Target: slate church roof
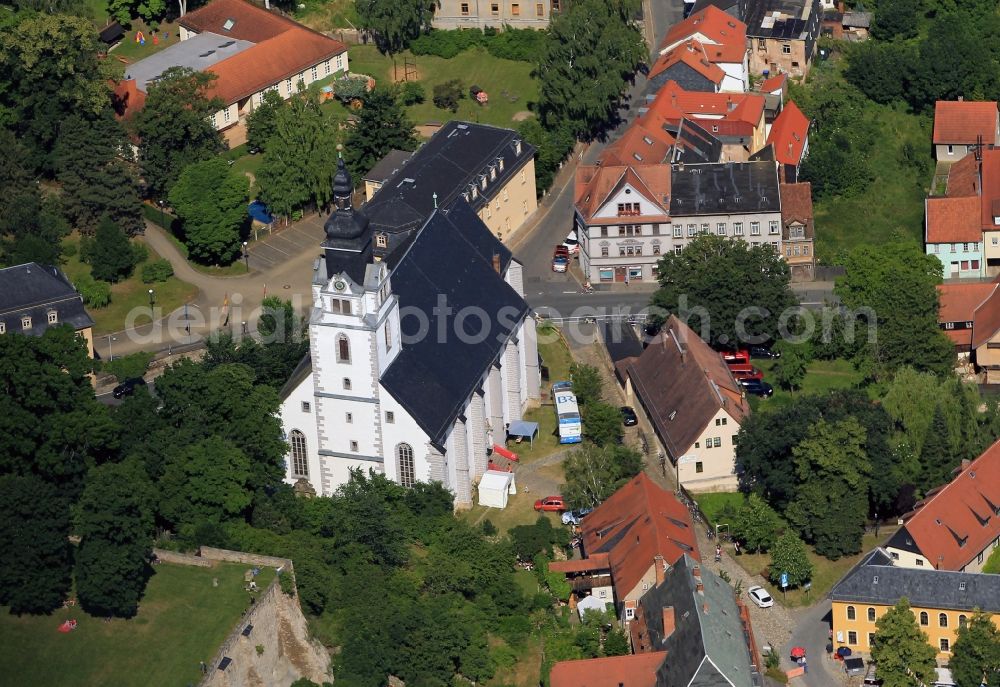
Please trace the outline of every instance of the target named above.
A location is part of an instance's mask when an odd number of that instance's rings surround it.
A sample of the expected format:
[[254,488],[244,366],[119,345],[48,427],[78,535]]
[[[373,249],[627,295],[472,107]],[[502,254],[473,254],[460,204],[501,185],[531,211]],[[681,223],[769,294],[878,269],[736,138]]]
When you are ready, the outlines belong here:
[[[468,204],[460,200],[449,210],[436,210],[406,249],[390,257],[392,289],[399,299],[402,333],[402,350],[381,376],[381,384],[403,407],[436,444],[442,445],[455,421],[488,369],[502,354],[506,342],[528,311],[528,305],[503,278],[502,273],[512,258],[510,253],[488,230]],[[419,318],[412,313],[419,313],[429,326],[425,336],[415,336],[420,328]],[[433,311],[442,304],[450,308],[450,315],[438,316]],[[445,335],[439,337],[439,326],[442,322]],[[494,254],[499,262],[499,272],[494,267]]]
[[[40,337],[49,327],[49,312],[54,311],[56,315],[56,324],[68,324],[78,331],[93,326],[93,321],[84,308],[82,298],[62,271],[55,267],[41,265],[37,263],[27,263],[21,265],[0,269],[0,320],[6,333],[16,332]],[[31,317],[31,326],[25,330],[21,325],[24,317]]]

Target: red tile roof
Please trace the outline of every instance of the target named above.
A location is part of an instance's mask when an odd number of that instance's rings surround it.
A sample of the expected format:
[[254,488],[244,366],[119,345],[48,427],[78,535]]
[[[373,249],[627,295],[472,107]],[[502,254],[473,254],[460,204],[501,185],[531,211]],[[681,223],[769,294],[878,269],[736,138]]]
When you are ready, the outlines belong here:
[[766,142],[774,145],[775,159],[782,164],[797,166],[800,162],[807,145],[810,121],[792,101],[788,101],[773,123]]
[[[242,40],[258,43],[274,37],[292,28],[301,26],[297,22],[242,0],[214,0],[208,4],[187,14],[179,20],[180,25],[197,33],[210,32]],[[227,29],[225,24],[232,20],[232,25]]]
[[633,590],[654,564],[656,555],[661,555],[667,564],[672,565],[686,553],[700,561],[693,524],[687,509],[672,493],[659,487],[645,473],[641,473],[623,486],[585,518],[582,525],[584,551],[589,555],[606,554],[610,565],[614,586],[620,599]]
[[780,92],[784,93],[787,83],[788,76],[786,73],[782,73],[763,80],[759,85],[757,90],[762,93],[773,94]]
[[621,137],[606,147],[601,156],[600,165],[646,165],[663,163],[667,157],[670,147],[674,142],[674,137],[664,130],[647,127],[642,121],[636,121],[627,128]]
[[729,123],[739,123],[744,125],[744,129],[749,132],[762,122],[765,104],[764,95],[749,93],[713,93],[686,91],[673,81],[669,81],[660,89],[643,118],[649,117],[649,126],[660,126],[664,123],[676,124],[682,117],[687,116],[695,120],[708,129],[712,126],[722,126]]
[[656,687],[657,681],[656,672],[666,657],[666,652],[660,651],[651,653],[559,662],[552,666],[549,682],[550,687],[634,687]]
[[303,27],[295,26],[279,34],[214,65],[207,70],[219,75],[209,95],[219,97],[228,104],[253,94],[272,84],[299,74],[306,69],[346,51],[344,44]]
[[716,64],[712,63],[708,58],[703,45],[699,41],[690,40],[662,54],[654,63],[647,78],[652,79],[668,69],[678,64],[684,64],[716,85],[720,85],[725,77],[725,71]]
[[982,231],[980,223],[980,200],[977,196],[953,197],[944,197],[927,198],[926,203],[926,228],[925,239],[927,243],[967,243],[982,241]]
[[947,197],[975,196],[979,194],[980,183],[979,178],[979,162],[974,155],[968,155],[951,165],[948,175],[947,192]]
[[128,119],[144,107],[146,94],[138,89],[136,80],[130,79],[112,83],[112,103],[117,119]]
[[700,41],[705,44],[706,53],[710,62],[742,63],[746,52],[746,25],[742,22],[714,6],[710,5],[704,9],[692,14],[686,19],[672,26],[659,47],[661,52],[672,48],[689,38],[701,36],[707,40]]
[[[805,227],[805,238],[814,238],[814,224],[813,205],[811,197],[811,183],[806,182],[791,184],[779,184],[779,189],[781,201],[781,211],[783,224],[786,228],[793,223],[802,223]],[[788,239],[787,232],[783,238]]]
[[937,569],[957,571],[967,565],[996,538],[1000,535],[1000,516],[996,511],[1000,506],[1000,442],[996,442],[966,467],[949,483],[923,502],[905,522],[905,528],[922,555]]
[[984,229],[992,228],[996,226],[993,221],[995,215],[1000,215],[1000,211],[995,213],[993,205],[994,201],[1000,200],[1000,149],[982,150],[981,175],[981,211],[982,225]]
[[[629,184],[662,212],[658,217],[667,218],[670,211],[664,199],[670,195],[670,166],[660,164],[643,166],[621,165],[582,166],[577,168],[575,187],[575,204],[587,223],[592,221],[596,212],[625,184]],[[609,220],[616,224],[620,222],[616,217]],[[644,216],[644,221],[651,219],[651,216]]]
[[[978,348],[989,341],[1000,329],[1000,290],[996,290],[975,309],[973,320],[973,335],[971,343],[973,348]],[[994,503],[1000,504],[1000,500]]]
[[550,571],[566,573],[588,572],[608,569],[610,565],[608,555],[598,553],[583,559],[579,559],[560,561],[552,561],[548,565]]
[[976,282],[974,283],[955,283],[941,284],[937,286],[940,306],[938,316],[938,323],[955,322],[973,322],[976,308],[986,300],[997,288],[997,282]]
[[724,408],[738,425],[751,412],[741,385],[736,382],[720,354],[712,349],[685,324],[671,314],[658,336],[650,343],[638,359],[628,365],[626,371],[641,402],[649,414],[655,429],[673,459],[684,455],[719,410]]
[[998,124],[998,107],[995,101],[984,102],[966,101],[937,101],[935,109],[933,140],[934,144],[973,144],[977,142],[977,137],[982,136],[984,144],[996,143],[996,132]]

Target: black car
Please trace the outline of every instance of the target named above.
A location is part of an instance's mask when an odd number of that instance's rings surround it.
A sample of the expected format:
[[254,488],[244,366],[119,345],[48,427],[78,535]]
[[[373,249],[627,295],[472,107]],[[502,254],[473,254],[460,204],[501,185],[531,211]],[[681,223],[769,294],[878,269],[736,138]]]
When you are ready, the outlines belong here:
[[746,392],[750,394],[766,398],[773,396],[773,387],[769,384],[758,379],[747,378],[749,379],[740,379],[738,383],[742,384]]
[[780,358],[781,355],[780,351],[776,351],[764,346],[749,346],[749,351],[751,359],[773,359]]
[[634,426],[638,424],[638,418],[633,408],[625,406],[620,408],[622,419],[624,426]]
[[137,387],[145,387],[146,383],[144,379],[140,377],[136,378],[129,378],[114,388],[112,394],[115,399],[120,399],[133,393]]

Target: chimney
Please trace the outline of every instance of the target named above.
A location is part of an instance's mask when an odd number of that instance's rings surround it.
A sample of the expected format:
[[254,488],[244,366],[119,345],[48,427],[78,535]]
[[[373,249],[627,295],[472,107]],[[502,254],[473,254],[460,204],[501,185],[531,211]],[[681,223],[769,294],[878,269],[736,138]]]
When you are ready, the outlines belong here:
[[971,460],[967,459],[962,459],[961,464],[961,470],[964,471],[971,465]]
[[707,601],[706,600],[703,604],[703,613],[708,615],[709,611],[709,605]]
[[[696,585],[696,592],[700,595],[704,596],[704,586],[702,582],[698,581]],[[699,579],[700,581],[700,578],[696,578]]]
[[664,640],[671,636],[675,630],[676,626],[675,611],[673,606],[662,608],[663,632],[662,637]]
[[957,101],[959,102],[963,102],[964,98],[964,96],[961,96],[961,95],[957,97]]
[[499,274],[501,271],[500,265],[501,265],[499,253],[494,253],[492,257],[492,261],[493,269]]
[[700,565],[696,564],[692,566],[691,573],[694,578],[697,582],[701,581]]
[[660,586],[664,582],[665,576],[665,568],[666,568],[664,559],[662,555],[656,555],[654,558],[654,565],[656,586]]

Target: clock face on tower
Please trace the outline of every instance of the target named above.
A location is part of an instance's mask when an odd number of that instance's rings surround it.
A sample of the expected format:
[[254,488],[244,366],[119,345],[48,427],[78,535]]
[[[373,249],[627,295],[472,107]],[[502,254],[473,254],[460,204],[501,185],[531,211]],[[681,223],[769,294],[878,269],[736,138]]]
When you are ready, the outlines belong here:
[[340,291],[344,291],[347,287],[346,283],[342,280],[336,280],[333,285],[335,290]]

